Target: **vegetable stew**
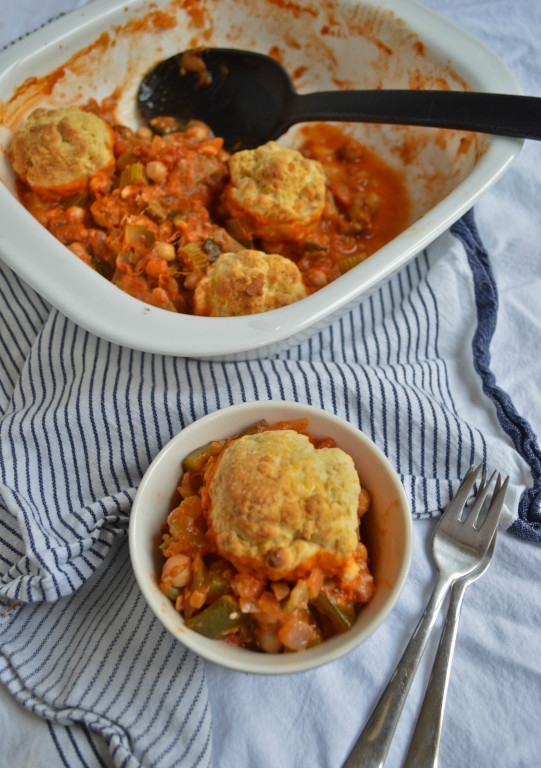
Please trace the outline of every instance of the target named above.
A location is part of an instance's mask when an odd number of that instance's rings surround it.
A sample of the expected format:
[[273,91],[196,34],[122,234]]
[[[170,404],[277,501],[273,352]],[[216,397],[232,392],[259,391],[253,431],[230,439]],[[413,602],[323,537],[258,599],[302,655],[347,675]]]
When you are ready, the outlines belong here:
[[306,157],[320,162],[326,174],[325,209],[316,227],[298,237],[257,237],[246,220],[229,216],[222,199],[229,179],[228,154],[206,125],[195,121],[181,128],[174,120],[159,118],[159,133],[144,125],[135,130],[113,123],[110,113],[95,103],[86,106],[112,124],[114,163],[92,175],[85,190],[67,198],[56,198],[31,189],[22,179],[18,181],[18,195],[25,207],[58,239],[78,257],[124,291],[138,299],[165,310],[190,314],[194,313],[194,291],[207,269],[221,254],[249,248],[279,254],[296,262],[309,295],[347,272],[395,236],[407,225],[409,207],[404,184],[399,175],[336,125],[319,124],[306,127],[299,151]]
[[[269,653],[300,651],[318,644],[335,635],[348,631],[354,624],[361,605],[369,601],[374,593],[373,579],[368,567],[368,553],[357,532],[357,547],[352,551],[349,565],[339,570],[326,569],[324,565],[307,563],[301,577],[271,579],[256,568],[237,567],[219,552],[209,524],[211,501],[209,488],[217,466],[228,447],[239,438],[271,430],[294,430],[309,439],[315,449],[334,448],[336,443],[330,438],[318,439],[309,432],[307,418],[270,425],[264,420],[256,423],[243,433],[224,440],[213,441],[195,450],[184,458],[182,476],[179,488],[180,501],[170,514],[164,527],[161,548],[164,560],[159,588],[174,602],[189,628],[213,639],[219,639],[234,646]],[[370,493],[361,487],[357,511],[358,523],[370,505]]]

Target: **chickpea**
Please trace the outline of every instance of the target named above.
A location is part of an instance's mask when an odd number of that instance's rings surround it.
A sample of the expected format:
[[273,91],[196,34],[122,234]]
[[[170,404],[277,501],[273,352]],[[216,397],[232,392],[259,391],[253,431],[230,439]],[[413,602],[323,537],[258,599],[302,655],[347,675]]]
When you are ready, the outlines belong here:
[[317,269],[311,269],[307,274],[307,278],[314,287],[318,289],[324,287],[328,283],[328,278],[325,272],[321,270]]
[[76,206],[71,206],[66,210],[66,214],[68,219],[71,223],[83,223],[85,216],[85,211],[82,207]]
[[154,160],[148,162],[145,167],[146,174],[149,179],[154,182],[158,183],[162,183],[166,180],[167,176],[167,166],[163,162]]
[[121,188],[120,193],[121,200],[125,200],[136,195],[140,188],[136,185],[130,184],[132,185],[127,185]]
[[364,202],[369,208],[372,213],[374,213],[381,207],[382,201],[381,197],[377,193],[373,192],[369,192],[366,196]]
[[360,568],[358,564],[354,559],[350,559],[344,568],[341,578],[345,581],[351,581],[359,575]]
[[70,251],[87,264],[91,264],[91,259],[90,255],[84,246],[79,242],[74,241],[67,246]]
[[191,576],[191,560],[187,555],[181,554],[176,554],[168,558],[163,566],[162,575],[162,585],[167,588],[172,587],[180,588],[187,585]]
[[182,232],[186,232],[189,228],[187,223],[185,219],[182,215],[179,215],[174,218],[173,223],[174,227],[177,229],[181,230]]
[[189,51],[183,53],[181,59],[181,65],[182,69],[188,72],[196,72],[198,73],[206,71],[206,65],[200,54]]
[[275,627],[262,627],[257,629],[257,639],[259,647],[266,653],[278,653],[283,650],[282,644],[278,638]]
[[357,140],[352,137],[348,137],[338,151],[338,157],[347,161],[360,161],[363,157],[364,151],[362,145]]
[[154,244],[152,251],[157,258],[162,259],[168,262],[174,261],[176,257],[176,253],[175,248],[172,244],[167,242],[159,241]]
[[40,223],[45,227],[47,227],[49,222],[49,218],[46,211],[42,211],[38,209],[37,209],[33,211],[32,212],[34,216],[37,220]]
[[190,120],[186,127],[186,134],[192,138],[196,140],[203,140],[207,138],[211,138],[213,134],[210,128],[203,122],[196,120]]
[[144,141],[148,141],[152,140],[154,134],[152,130],[147,126],[139,126],[135,132],[136,137]]
[[308,255],[304,255],[299,259],[298,264],[299,269],[303,272],[307,271],[311,266],[312,260],[310,256]]
[[109,179],[109,175],[99,173],[94,176],[90,178],[89,184],[89,188],[92,193],[100,195],[102,194],[106,195],[108,193]]
[[[147,260],[144,269],[147,276],[154,279],[158,279],[167,272],[167,263],[164,259],[152,257]],[[160,294],[157,301],[167,301],[167,293],[161,288],[159,288]]]
[[203,274],[199,272],[192,272],[186,275],[184,282],[184,289],[194,291],[203,276]]

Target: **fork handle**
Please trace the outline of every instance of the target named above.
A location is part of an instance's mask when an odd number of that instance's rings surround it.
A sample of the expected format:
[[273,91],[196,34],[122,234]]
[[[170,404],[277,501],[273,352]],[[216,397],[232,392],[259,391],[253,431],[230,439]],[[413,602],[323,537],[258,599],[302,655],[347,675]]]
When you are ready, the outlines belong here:
[[399,718],[415,673],[445,596],[449,589],[452,580],[440,575],[423,614],[395,670],[356,743],[344,764],[344,768],[382,768]]
[[465,591],[470,582],[465,578],[454,583],[452,588],[447,615],[434,664],[423,703],[404,763],[402,768],[436,768],[437,764],[446,698],[462,603]]

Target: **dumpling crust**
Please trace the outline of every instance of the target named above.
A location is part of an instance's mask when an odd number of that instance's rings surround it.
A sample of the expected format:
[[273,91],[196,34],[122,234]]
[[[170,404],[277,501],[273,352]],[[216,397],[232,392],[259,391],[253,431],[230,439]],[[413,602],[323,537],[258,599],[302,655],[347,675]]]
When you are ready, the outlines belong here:
[[114,137],[112,129],[103,119],[92,113],[73,107],[53,109],[36,109],[31,113],[22,127],[15,132],[11,140],[8,154],[16,174],[33,189],[44,196],[63,197],[85,189],[90,177],[101,169],[112,167],[114,163],[113,144]]
[[225,192],[225,205],[231,217],[247,220],[255,236],[271,240],[283,237],[297,239],[321,218],[325,205],[326,176],[322,166],[318,161],[305,158],[301,153],[272,141],[253,150],[245,150],[233,154],[229,160],[230,182]]
[[336,572],[346,564],[359,542],[359,522],[357,514],[360,490],[360,483],[352,458],[339,448],[315,448],[307,437],[292,430],[276,430],[245,436],[233,442],[223,453],[209,487],[210,505],[210,529],[220,553],[240,568],[255,568],[270,578],[297,578],[322,561],[327,570]]
[[194,314],[225,317],[255,314],[285,306],[306,297],[307,291],[297,265],[289,259],[277,254],[269,254],[259,251],[246,249],[236,252],[224,253],[211,265],[197,287],[194,294]]

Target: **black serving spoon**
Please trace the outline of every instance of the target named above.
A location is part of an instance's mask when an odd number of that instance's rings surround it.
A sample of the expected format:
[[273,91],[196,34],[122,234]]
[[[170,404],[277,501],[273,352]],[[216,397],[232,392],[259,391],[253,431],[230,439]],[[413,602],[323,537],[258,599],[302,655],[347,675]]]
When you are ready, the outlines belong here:
[[225,148],[231,151],[258,146],[278,137],[295,123],[314,121],[347,121],[425,126],[466,130],[518,138],[541,139],[541,98],[488,93],[424,90],[397,90],[335,91],[297,94],[289,75],[277,61],[266,55],[242,50],[219,48],[201,48],[180,53],[161,62],[145,76],[139,88],[138,103],[141,113],[147,121],[160,116],[175,117],[181,124],[193,119],[201,120],[211,127],[215,135],[223,137]]

